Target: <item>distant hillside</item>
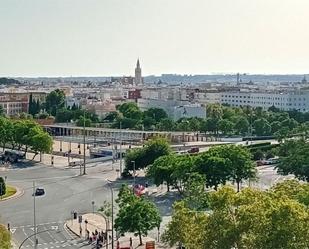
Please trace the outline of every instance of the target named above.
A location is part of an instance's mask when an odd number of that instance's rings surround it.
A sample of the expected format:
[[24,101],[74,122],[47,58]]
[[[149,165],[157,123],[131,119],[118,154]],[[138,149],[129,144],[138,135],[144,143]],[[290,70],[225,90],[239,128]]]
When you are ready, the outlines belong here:
[[19,84],[21,83],[17,80],[8,78],[0,78],[0,85],[8,85],[15,84]]

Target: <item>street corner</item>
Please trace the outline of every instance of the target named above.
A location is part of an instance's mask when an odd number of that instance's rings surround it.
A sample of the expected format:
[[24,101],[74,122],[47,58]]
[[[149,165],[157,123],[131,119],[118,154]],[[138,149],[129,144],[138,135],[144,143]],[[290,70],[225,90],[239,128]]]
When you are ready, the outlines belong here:
[[98,231],[103,231],[110,230],[110,223],[108,219],[102,214],[98,213],[93,213],[79,214],[76,212],[72,212],[72,218],[70,219],[65,222],[65,226],[68,230],[74,234],[79,237],[85,237],[85,238],[89,236],[89,234],[95,233]]

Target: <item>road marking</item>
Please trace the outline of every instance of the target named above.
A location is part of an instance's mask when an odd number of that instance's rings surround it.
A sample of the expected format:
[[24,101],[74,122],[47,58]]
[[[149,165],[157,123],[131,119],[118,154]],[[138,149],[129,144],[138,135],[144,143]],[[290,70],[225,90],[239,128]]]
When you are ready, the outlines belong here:
[[16,230],[17,229],[14,228],[10,229],[11,233],[14,234]]
[[54,230],[58,230],[58,226],[51,226],[51,229]]

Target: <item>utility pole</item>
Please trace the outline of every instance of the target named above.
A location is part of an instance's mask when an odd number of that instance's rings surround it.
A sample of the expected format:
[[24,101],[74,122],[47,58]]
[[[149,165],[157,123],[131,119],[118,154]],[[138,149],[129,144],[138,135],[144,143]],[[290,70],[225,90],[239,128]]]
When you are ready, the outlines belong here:
[[36,199],[35,190],[35,181],[33,181],[33,201],[34,207],[33,205],[34,217],[34,249],[38,248],[37,247],[38,242],[37,239],[37,234],[36,219],[36,204],[35,197]]
[[120,121],[120,178],[122,174],[122,124]]
[[83,122],[84,120],[83,125],[83,145],[84,143],[83,152],[83,165],[84,167],[83,171],[83,175],[87,174],[86,173],[86,146],[85,148],[86,142],[86,136],[85,132],[86,134],[85,123],[85,108],[84,110],[84,118]]

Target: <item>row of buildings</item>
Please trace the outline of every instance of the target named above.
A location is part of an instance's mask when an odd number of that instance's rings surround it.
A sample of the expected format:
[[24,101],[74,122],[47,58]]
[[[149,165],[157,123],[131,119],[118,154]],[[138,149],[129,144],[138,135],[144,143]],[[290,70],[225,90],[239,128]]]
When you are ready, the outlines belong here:
[[186,85],[180,84],[170,85],[162,83],[150,84],[145,85],[142,76],[142,71],[139,59],[136,64],[135,73],[135,77],[127,76],[116,78],[112,78],[108,81],[98,84],[88,81],[79,82],[63,83],[57,81],[51,82],[48,78],[48,85],[32,83],[28,83],[11,89],[4,87],[0,88],[0,104],[7,115],[12,116],[16,115],[22,112],[28,112],[30,95],[32,95],[32,99],[44,102],[47,94],[51,91],[57,88],[64,90],[66,97],[66,105],[69,106],[77,105],[94,112],[102,118],[108,113],[116,110],[116,106],[129,101],[136,102],[140,109],[144,111],[150,108],[161,108],[165,110],[169,117],[175,120],[185,117],[195,117],[206,118],[206,106],[209,104],[225,104],[237,107],[243,106],[260,107],[267,109],[273,106],[286,111],[293,110],[297,110],[301,112],[309,112],[309,91],[308,84],[306,79],[296,85],[293,83],[282,83],[278,82],[263,84],[255,84],[251,81],[247,83],[242,83],[238,81],[236,84],[210,83],[195,85]]

